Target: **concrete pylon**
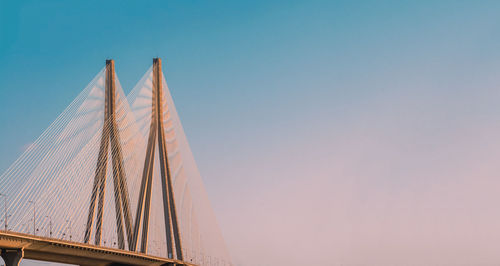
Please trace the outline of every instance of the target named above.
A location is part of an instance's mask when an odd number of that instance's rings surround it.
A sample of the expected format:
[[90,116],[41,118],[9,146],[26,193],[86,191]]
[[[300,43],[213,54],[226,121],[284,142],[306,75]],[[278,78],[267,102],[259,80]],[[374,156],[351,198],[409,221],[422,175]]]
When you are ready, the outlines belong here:
[[141,247],[141,252],[147,253],[147,247],[152,187],[152,181],[156,141],[158,141],[158,149],[162,187],[165,226],[167,250],[167,254],[169,258],[173,258],[175,249],[175,254],[178,260],[183,260],[181,240],[174,198],[171,172],[168,160],[167,148],[163,123],[163,101],[162,74],[161,59],[155,58],[153,61],[153,84],[151,121],[145,161],[136,215],[134,230],[134,237],[132,243],[132,250],[137,249],[139,232],[142,222]]
[[116,99],[114,60],[106,60],[105,102],[105,106],[103,128],[93,188],[89,208],[85,234],[84,239],[84,243],[89,243],[92,232],[96,201],[98,203],[94,244],[100,246],[102,230],[102,222],[106,182],[106,176],[108,157],[108,151],[111,145],[111,150],[113,170],[114,191],[118,244],[119,249],[125,249],[125,245],[123,225],[125,223],[129,246],[132,239],[132,222],[130,212],[128,189],[123,164],[123,158],[116,116]]
[[6,266],[19,266],[19,265],[21,261],[24,256],[24,252],[23,249],[2,249],[1,252],[1,256],[4,261]]

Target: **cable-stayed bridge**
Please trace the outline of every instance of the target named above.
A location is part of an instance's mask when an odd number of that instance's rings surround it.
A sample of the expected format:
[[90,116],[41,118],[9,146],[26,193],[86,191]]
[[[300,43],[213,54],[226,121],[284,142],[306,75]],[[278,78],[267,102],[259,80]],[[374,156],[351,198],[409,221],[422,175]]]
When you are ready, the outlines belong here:
[[21,258],[85,265],[232,265],[214,215],[162,71],[160,59],[155,58],[152,66],[126,97],[115,73],[114,60],[107,60],[105,67],[42,134],[0,177],[0,191],[4,207],[0,209],[0,218],[3,222],[0,233],[0,243],[1,255],[7,265],[18,265]]

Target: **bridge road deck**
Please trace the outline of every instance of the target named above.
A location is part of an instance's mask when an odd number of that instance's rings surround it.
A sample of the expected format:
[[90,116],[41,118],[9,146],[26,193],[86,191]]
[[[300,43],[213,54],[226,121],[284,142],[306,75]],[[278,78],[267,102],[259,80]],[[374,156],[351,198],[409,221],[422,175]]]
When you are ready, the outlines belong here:
[[[141,253],[111,248],[92,245],[69,241],[42,237],[25,234],[6,231],[0,231],[0,247],[3,255],[5,251],[24,253],[22,258],[44,261],[64,263],[89,266],[112,265],[178,265],[195,266],[189,263],[172,259],[157,257]],[[10,266],[7,261],[6,266]],[[15,263],[12,265],[19,265]]]

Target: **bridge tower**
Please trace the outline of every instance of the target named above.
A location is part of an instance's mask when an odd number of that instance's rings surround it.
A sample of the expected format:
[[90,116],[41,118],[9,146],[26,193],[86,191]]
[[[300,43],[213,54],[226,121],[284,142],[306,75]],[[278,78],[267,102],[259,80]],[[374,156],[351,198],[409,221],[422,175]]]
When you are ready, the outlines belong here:
[[95,226],[95,236],[94,241],[95,245],[100,245],[101,240],[104,203],[106,182],[106,176],[108,161],[108,154],[109,148],[111,148],[114,189],[115,207],[117,229],[118,247],[125,250],[125,245],[123,227],[124,222],[126,230],[129,244],[132,239],[132,225],[130,211],[128,189],[123,164],[123,158],[116,116],[116,96],[114,60],[106,60],[105,89],[105,101],[104,120],[98,157],[89,208],[84,239],[84,243],[89,243],[93,228],[96,200],[98,204]]
[[163,95],[161,58],[154,58],[153,62],[152,85],[152,104],[151,121],[145,160],[137,208],[133,238],[130,247],[131,250],[137,250],[139,231],[142,223],[141,246],[141,252],[147,252],[147,247],[149,224],[149,218],[151,202],[152,182],[154,163],[155,148],[157,143],[159,157],[160,171],[163,199],[163,207],[165,226],[167,249],[168,258],[173,258],[173,250],[175,246],[175,253],[178,260],[183,260],[182,248],[173,191],[171,170],[169,165],[163,120],[163,112],[162,107],[164,102]]

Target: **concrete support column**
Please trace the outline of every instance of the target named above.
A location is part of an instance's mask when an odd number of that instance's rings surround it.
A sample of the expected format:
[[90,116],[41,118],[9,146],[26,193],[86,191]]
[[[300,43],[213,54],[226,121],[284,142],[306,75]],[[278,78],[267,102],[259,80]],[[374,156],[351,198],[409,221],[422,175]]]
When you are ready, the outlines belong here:
[[6,266],[18,266],[24,255],[24,251],[21,249],[2,249],[1,252],[1,257],[2,257],[4,261]]

